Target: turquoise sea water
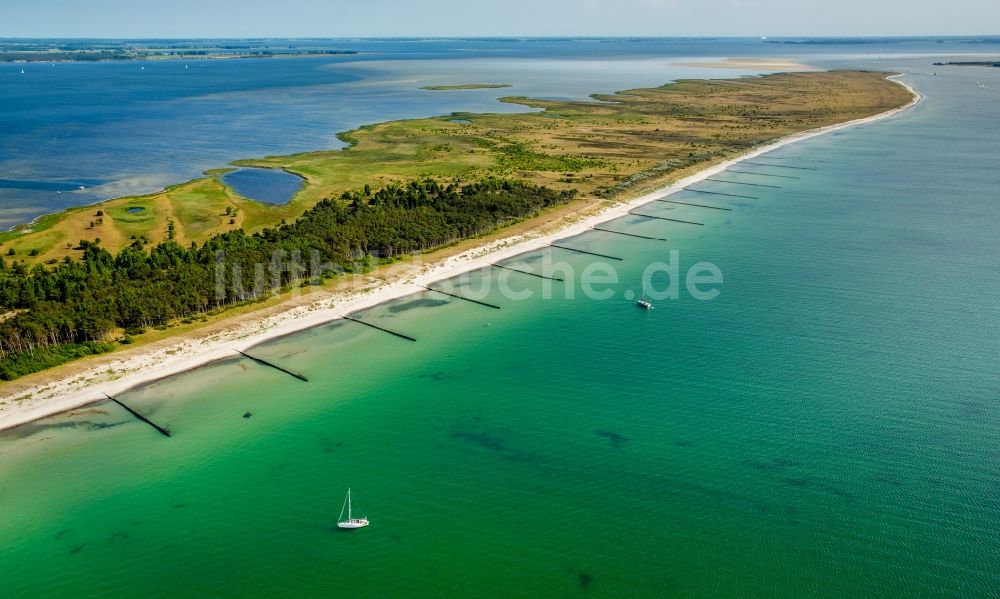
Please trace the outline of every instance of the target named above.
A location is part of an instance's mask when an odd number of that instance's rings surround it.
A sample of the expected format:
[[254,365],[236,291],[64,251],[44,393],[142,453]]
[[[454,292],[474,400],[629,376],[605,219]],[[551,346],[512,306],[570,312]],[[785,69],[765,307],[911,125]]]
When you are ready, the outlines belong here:
[[[591,231],[565,244],[622,258],[613,300],[567,299],[558,282],[552,299],[542,299],[543,281],[514,273],[507,280],[536,296],[517,302],[491,290],[487,297],[500,311],[426,292],[368,310],[358,316],[417,338],[416,344],[349,322],[337,322],[256,347],[255,354],[306,374],[308,384],[243,359],[226,361],[132,391],[121,398],[174,432],[167,440],[110,404],[99,404],[0,434],[0,576],[4,597],[259,596],[424,596],[943,597],[1000,595],[1000,401],[998,295],[1000,280],[999,96],[975,87],[978,78],[1000,89],[996,68],[908,76],[927,99],[900,117],[788,146],[736,169],[799,179],[728,173],[725,180],[778,185],[779,189],[706,182],[697,188],[757,197],[744,199],[687,192],[673,199],[730,208],[731,212],[654,202],[643,213],[705,223],[703,227],[627,216],[604,226],[670,240],[658,242]],[[726,276],[719,298],[664,300],[645,313],[625,299],[649,263],[666,259],[677,249],[682,272],[700,260],[716,264]],[[344,534],[334,526],[348,485],[371,527]],[[514,260],[538,267],[547,253],[580,273],[595,257],[550,248]],[[492,270],[471,275],[466,292],[501,276]]]

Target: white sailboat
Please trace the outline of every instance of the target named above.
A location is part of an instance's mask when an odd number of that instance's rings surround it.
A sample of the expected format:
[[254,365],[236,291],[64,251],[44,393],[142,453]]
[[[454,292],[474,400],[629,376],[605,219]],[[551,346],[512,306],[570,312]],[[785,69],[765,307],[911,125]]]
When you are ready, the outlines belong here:
[[643,292],[641,296],[636,300],[636,305],[641,308],[645,310],[652,310],[654,307],[651,301],[649,300],[645,290],[645,283],[643,286]]
[[[337,522],[337,526],[342,529],[356,529],[365,527],[369,525],[369,521],[366,517],[358,518],[353,518],[352,514],[351,495],[351,489],[348,488],[347,493],[343,507]],[[344,520],[344,511],[347,510],[347,518]]]

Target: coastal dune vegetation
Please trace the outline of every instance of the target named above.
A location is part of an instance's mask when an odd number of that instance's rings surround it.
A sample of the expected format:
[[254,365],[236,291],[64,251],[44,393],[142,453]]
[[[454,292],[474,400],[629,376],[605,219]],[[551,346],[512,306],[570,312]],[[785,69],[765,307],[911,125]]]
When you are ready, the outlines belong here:
[[298,285],[336,285],[336,269],[316,277],[285,265],[271,287],[247,291],[227,280],[221,295],[214,288],[219,251],[226,272],[239,265],[246,273],[280,253],[320,251],[321,257],[347,271],[371,268],[389,260],[487,234],[574,201],[581,207],[633,196],[782,136],[884,112],[910,101],[909,91],[885,79],[885,73],[836,71],[786,74],[731,80],[687,80],[659,87],[595,96],[589,101],[549,101],[520,97],[503,99],[539,110],[514,114],[459,114],[368,125],[341,135],[349,148],[240,161],[236,165],[284,169],[304,177],[304,188],[285,206],[264,205],[240,196],[222,183],[219,172],[145,196],[121,198],[44,217],[31,225],[0,236],[0,378],[11,379],[134,340],[146,330],[197,318]]

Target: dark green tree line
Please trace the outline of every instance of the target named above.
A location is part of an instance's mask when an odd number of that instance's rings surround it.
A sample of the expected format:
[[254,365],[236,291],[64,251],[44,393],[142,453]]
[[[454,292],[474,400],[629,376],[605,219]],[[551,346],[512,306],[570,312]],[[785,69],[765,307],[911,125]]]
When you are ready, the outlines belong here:
[[240,230],[219,234],[202,245],[184,248],[171,239],[148,250],[139,241],[113,255],[95,243],[81,242],[82,259],[67,259],[49,268],[0,261],[0,379],[8,380],[82,356],[114,348],[108,341],[116,330],[136,331],[267,296],[297,284],[364,269],[378,263],[494,231],[499,227],[534,216],[541,210],[570,200],[574,194],[513,181],[493,179],[464,185],[426,180],[346,193],[340,198],[323,200],[296,221],[249,235]]

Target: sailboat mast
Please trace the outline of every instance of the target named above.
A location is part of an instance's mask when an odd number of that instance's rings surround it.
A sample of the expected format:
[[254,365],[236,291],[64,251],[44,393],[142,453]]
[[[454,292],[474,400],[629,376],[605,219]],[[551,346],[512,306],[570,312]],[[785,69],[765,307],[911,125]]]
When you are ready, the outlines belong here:
[[346,507],[346,500],[345,498],[345,502],[342,506],[342,509],[340,514],[338,517],[338,522],[342,522],[343,520],[343,514],[344,510]]
[[[352,489],[348,488],[337,525],[341,529],[358,529],[370,525],[366,517],[356,519],[353,515],[353,508]],[[346,509],[348,518],[344,519],[343,514]]]

